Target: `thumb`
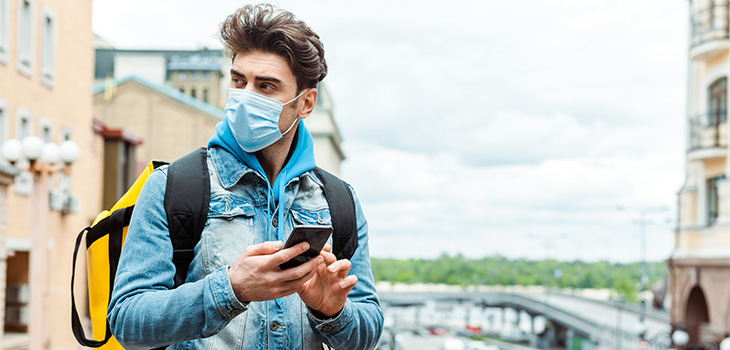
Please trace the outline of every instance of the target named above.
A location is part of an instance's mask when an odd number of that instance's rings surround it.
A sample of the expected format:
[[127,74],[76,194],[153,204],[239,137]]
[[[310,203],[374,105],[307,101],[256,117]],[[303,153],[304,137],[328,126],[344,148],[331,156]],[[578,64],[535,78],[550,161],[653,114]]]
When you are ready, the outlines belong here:
[[268,241],[259,244],[250,246],[246,249],[244,254],[250,256],[265,255],[269,255],[275,253],[281,249],[283,242],[279,241]]

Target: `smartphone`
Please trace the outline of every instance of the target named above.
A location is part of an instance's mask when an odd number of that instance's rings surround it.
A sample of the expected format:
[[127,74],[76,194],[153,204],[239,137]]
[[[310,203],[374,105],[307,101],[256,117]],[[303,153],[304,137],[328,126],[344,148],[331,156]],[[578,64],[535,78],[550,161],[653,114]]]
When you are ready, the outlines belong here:
[[308,261],[313,258],[318,256],[333,231],[331,226],[303,226],[295,226],[288,238],[284,246],[284,249],[294,246],[302,242],[308,242],[310,246],[309,250],[280,265],[281,270],[298,266]]

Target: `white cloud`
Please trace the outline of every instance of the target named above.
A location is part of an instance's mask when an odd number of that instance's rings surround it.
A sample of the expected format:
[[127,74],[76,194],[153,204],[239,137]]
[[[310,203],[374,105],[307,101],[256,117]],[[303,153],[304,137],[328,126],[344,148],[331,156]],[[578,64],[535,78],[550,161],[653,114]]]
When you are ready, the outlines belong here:
[[[617,204],[637,208],[660,206],[675,207],[675,193],[683,181],[687,36],[687,5],[685,1],[581,0],[465,1],[455,4],[433,1],[384,1],[350,2],[330,0],[278,1],[312,26],[324,40],[330,71],[326,81],[334,103],[347,157],[342,174],[355,185],[370,223],[373,256],[436,256],[443,251],[476,256],[491,254],[538,258],[548,255],[563,258],[638,260],[638,227],[631,225],[632,213],[615,211]],[[94,31],[120,48],[171,48],[220,47],[214,35],[220,22],[242,3],[234,1],[203,2],[190,0],[124,1],[94,0]],[[647,228],[650,258],[665,258],[672,246],[671,225],[663,224]],[[674,217],[674,209],[655,215],[658,221]]]

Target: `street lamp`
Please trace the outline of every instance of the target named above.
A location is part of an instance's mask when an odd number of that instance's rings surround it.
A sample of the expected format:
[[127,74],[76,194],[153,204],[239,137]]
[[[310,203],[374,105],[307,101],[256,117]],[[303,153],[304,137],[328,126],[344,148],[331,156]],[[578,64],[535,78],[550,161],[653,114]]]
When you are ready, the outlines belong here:
[[[70,140],[62,142],[60,146],[53,143],[46,143],[40,138],[36,136],[28,136],[21,141],[13,139],[6,141],[2,146],[2,155],[12,165],[31,174],[33,181],[32,200],[31,245],[29,268],[29,282],[30,294],[29,307],[30,319],[28,327],[29,337],[29,349],[34,350],[47,348],[48,340],[46,309],[47,310],[48,259],[49,214],[51,204],[49,199],[48,178],[61,170],[57,165],[59,160],[63,162],[64,166],[60,188],[65,200],[70,189],[69,182],[65,179],[70,173],[70,166],[80,155],[80,150],[77,144]],[[17,164],[22,160],[28,160],[23,165]]]
[[719,350],[730,350],[730,336],[721,341],[719,345]]
[[688,343],[689,339],[689,335],[685,330],[684,332],[683,327],[680,326],[672,335],[672,339],[673,343],[679,347],[681,349]]

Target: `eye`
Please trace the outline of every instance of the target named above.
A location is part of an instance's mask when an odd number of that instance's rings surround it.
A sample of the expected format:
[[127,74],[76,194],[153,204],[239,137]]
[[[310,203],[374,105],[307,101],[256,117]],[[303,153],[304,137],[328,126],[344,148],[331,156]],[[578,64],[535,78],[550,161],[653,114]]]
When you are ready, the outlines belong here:
[[276,90],[276,87],[270,84],[262,84],[260,87],[261,91],[266,92],[271,92]]
[[244,88],[246,84],[246,83],[241,77],[237,76],[233,76],[232,75],[231,80],[233,87],[238,88]]

